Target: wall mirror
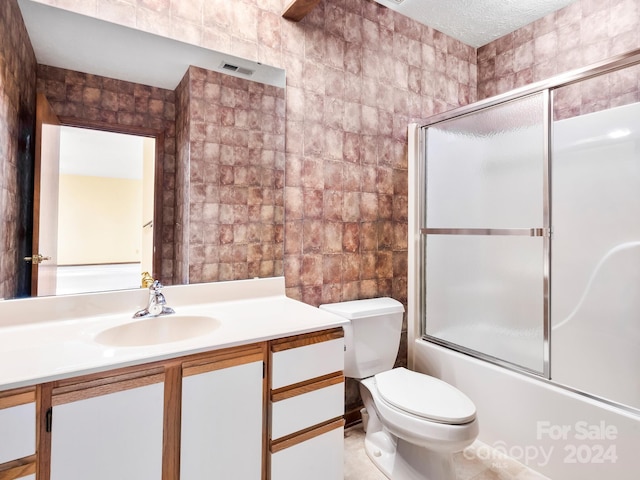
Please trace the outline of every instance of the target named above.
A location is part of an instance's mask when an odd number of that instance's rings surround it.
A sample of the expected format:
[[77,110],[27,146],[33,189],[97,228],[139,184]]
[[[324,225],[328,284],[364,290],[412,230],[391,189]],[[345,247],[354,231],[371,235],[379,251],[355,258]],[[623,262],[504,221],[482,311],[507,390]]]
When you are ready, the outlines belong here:
[[[177,246],[178,240],[167,234],[167,230],[177,227],[187,229],[186,236],[182,229],[179,234],[186,238],[195,238],[185,220],[202,211],[202,206],[193,204],[202,186],[215,191],[217,182],[206,182],[211,179],[194,179],[193,165],[189,173],[189,166],[181,173],[175,163],[186,160],[179,155],[181,137],[177,122],[189,124],[190,118],[179,112],[181,98],[177,91],[187,72],[197,68],[197,74],[214,72],[236,78],[284,91],[285,79],[284,70],[122,26],[46,5],[33,0],[18,0],[19,5],[38,65],[38,90],[47,83],[46,73],[54,69],[69,72],[80,72],[84,75],[95,76],[175,92],[174,138],[169,139],[159,136],[160,143],[149,146],[148,142],[144,148],[155,152],[153,172],[151,212],[145,211],[146,221],[138,221],[140,232],[148,237],[150,226],[154,229],[152,236],[153,240],[150,269],[159,276],[183,262],[188,266],[199,259],[193,254],[199,250],[190,244]],[[252,120],[255,128],[259,121],[250,111],[238,111],[257,98],[254,93],[259,89],[249,87],[244,104],[240,99],[217,110],[211,109],[207,133],[211,126],[219,125],[221,129],[230,129],[230,119],[236,118],[240,128],[251,128]],[[231,252],[236,270],[252,276],[255,268],[251,265],[240,268],[238,264],[256,259],[256,248],[244,246],[245,257],[238,254],[244,250],[235,244],[231,250],[228,244],[228,231],[222,224],[216,231],[224,245],[219,254],[214,254],[215,262],[223,262],[225,252]],[[267,149],[276,144],[284,147],[284,116],[281,115],[273,132],[265,132],[265,140],[256,141],[255,131],[245,134],[252,142],[245,150],[251,158],[271,157],[260,153],[261,148]],[[238,279],[221,265],[215,269],[216,275],[206,273],[213,270],[213,265],[201,262],[194,274],[178,275],[172,275],[170,279],[176,283]],[[246,183],[247,170],[250,178],[265,177],[260,169],[249,160],[238,167],[231,165],[231,174],[245,182],[238,187],[245,192],[234,195],[234,199],[249,195],[255,200],[257,189]],[[61,116],[62,125],[128,134],[135,133],[110,124],[107,118],[85,122],[67,113]],[[77,265],[72,261],[73,266],[108,266],[129,262],[97,257],[89,252],[93,249],[85,247],[94,240],[76,238],[81,233],[76,233],[75,243],[83,246],[86,254],[82,264]],[[186,197],[182,197],[182,204],[186,204],[186,214],[171,216],[171,224],[167,226],[167,215],[158,214],[164,204],[165,210],[179,209],[181,201],[175,197],[186,190]],[[283,223],[282,214],[264,215],[269,209],[255,210],[249,206],[247,215],[262,216],[260,220]],[[248,225],[245,229],[233,228],[237,240],[241,235],[249,241],[259,239],[261,233]],[[211,142],[218,142],[223,154],[228,151],[223,144],[226,137],[232,137],[227,130],[212,136]],[[229,191],[235,184],[227,181],[221,186],[221,192],[211,196],[217,198],[222,195],[233,196]],[[155,136],[152,129],[138,129],[142,138],[153,139]],[[130,288],[130,284],[118,284],[116,280],[116,284],[108,287],[97,287],[96,290]],[[194,193],[189,193],[189,187],[195,180],[206,184],[193,187]],[[46,294],[70,293],[62,289],[53,289]],[[85,155],[85,162],[109,162],[105,160],[89,158]],[[221,89],[233,84],[222,79]],[[269,269],[262,268],[260,276],[268,276]],[[280,109],[284,113],[284,94],[282,94]],[[33,196],[34,192],[21,191],[20,195]],[[272,257],[281,259],[282,253],[271,253]],[[178,259],[175,252],[183,251],[185,255]],[[61,245],[58,249],[69,251],[68,245]],[[47,252],[34,251],[33,256],[42,253],[47,257]],[[221,121],[213,118],[216,113],[220,113]],[[281,187],[281,182],[274,180],[276,188]],[[232,148],[237,152],[243,150],[236,145]],[[275,242],[276,247],[282,248],[282,243]],[[115,198],[123,192],[110,194]],[[200,222],[195,227],[204,228]],[[26,296],[24,291],[17,296]],[[174,253],[166,254],[169,249]],[[274,274],[281,274],[276,269]],[[173,152],[167,153],[171,147]],[[69,203],[68,197],[64,202]]]

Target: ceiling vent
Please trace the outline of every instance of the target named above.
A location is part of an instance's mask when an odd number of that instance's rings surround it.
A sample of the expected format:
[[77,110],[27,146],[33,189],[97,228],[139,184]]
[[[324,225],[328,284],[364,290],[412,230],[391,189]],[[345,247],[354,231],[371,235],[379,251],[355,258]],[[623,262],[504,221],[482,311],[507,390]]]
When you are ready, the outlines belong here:
[[221,67],[224,70],[232,71],[241,74],[248,76],[249,76],[253,75],[255,71],[250,69],[245,68],[234,65],[227,62],[222,62]]

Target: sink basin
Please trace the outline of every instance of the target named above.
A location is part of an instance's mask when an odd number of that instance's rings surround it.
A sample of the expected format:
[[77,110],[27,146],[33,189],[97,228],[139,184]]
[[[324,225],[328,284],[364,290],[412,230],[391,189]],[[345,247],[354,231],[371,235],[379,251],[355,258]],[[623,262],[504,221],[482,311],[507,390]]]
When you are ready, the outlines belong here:
[[95,336],[95,341],[101,344],[111,346],[148,346],[185,340],[210,333],[220,326],[220,321],[212,317],[193,315],[167,315],[165,316],[153,317],[134,321],[104,330]]

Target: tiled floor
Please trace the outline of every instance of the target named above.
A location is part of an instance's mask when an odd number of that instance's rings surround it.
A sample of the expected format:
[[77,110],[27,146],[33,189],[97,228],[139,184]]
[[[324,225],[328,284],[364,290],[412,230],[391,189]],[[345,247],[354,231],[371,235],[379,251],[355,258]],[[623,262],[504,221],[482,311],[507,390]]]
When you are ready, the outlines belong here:
[[[477,441],[463,453],[456,454],[454,458],[458,480],[550,480],[545,477],[529,469],[523,465],[508,457],[502,457],[495,451],[488,455],[486,454],[488,446]],[[369,459],[364,450],[364,433],[360,424],[345,430],[345,470],[344,480],[387,480],[385,476],[381,473]],[[479,448],[485,454],[475,455]]]

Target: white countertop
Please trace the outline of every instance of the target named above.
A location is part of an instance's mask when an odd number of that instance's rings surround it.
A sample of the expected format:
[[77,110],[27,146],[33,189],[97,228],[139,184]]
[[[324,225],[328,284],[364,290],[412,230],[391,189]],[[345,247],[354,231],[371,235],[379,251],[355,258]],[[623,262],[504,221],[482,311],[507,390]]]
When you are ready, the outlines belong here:
[[[106,329],[133,321],[131,314],[146,304],[146,290],[65,296],[0,302],[0,391],[127,366],[140,364],[202,352],[343,326],[347,321],[340,317],[288,298],[284,294],[284,279],[277,278],[170,287],[164,290],[168,305],[174,308],[177,314],[211,316],[220,321],[219,327],[209,333],[190,339],[150,346],[120,347],[102,345],[94,340],[95,336]],[[131,303],[124,308],[124,302]]]

